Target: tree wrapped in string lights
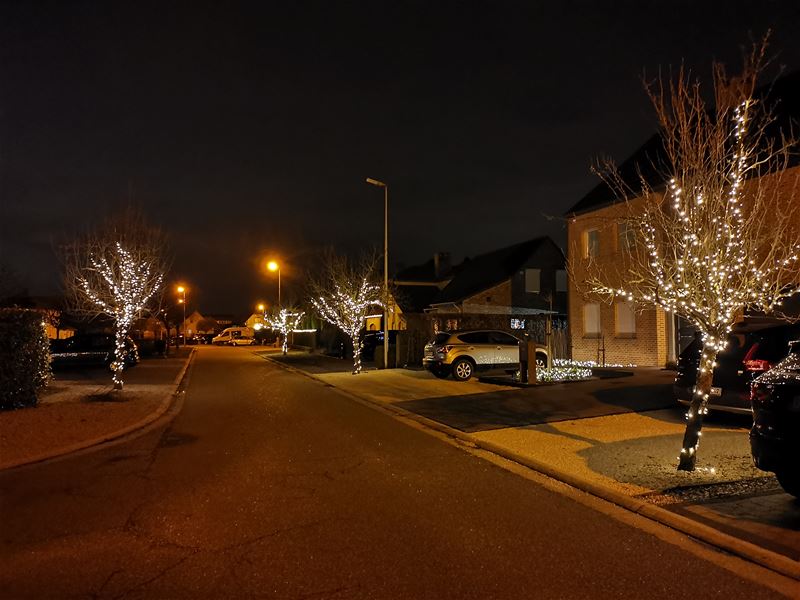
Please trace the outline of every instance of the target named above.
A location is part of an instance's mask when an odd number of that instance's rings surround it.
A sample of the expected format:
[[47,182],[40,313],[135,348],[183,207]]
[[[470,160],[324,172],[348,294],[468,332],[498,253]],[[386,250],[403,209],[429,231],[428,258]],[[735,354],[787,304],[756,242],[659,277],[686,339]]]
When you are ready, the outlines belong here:
[[282,308],[279,311],[266,315],[266,320],[272,329],[276,330],[280,333],[282,340],[282,351],[284,355],[288,352],[288,334],[298,328],[301,320],[305,313],[296,309],[288,308]]
[[149,304],[161,287],[166,269],[164,236],[160,231],[149,226],[139,212],[131,209],[110,219],[100,228],[78,239],[65,247],[65,287],[73,310],[91,318],[106,316],[113,320],[115,332],[115,353],[111,365],[114,390],[122,390],[126,353],[126,339],[131,326],[148,308]]
[[361,353],[363,345],[361,333],[366,317],[377,307],[382,306],[382,294],[381,287],[375,283],[375,260],[366,258],[354,264],[345,257],[341,257],[329,252],[323,261],[323,272],[320,279],[310,281],[311,302],[321,318],[339,328],[351,339],[353,351],[353,374],[359,374],[362,368]]
[[646,85],[657,114],[663,146],[663,164],[656,166],[666,185],[664,189],[654,189],[640,176],[642,190],[631,189],[618,170],[606,164],[600,175],[626,204],[626,215],[617,224],[626,227],[631,243],[622,244],[622,256],[615,267],[591,263],[580,268],[586,279],[577,282],[588,295],[632,301],[638,306],[655,306],[690,321],[702,335],[702,351],[677,469],[694,471],[718,353],[725,348],[733,326],[748,310],[780,314],[783,299],[800,291],[798,170],[787,169],[795,141],[778,129],[768,95],[755,97],[756,81],[763,68],[766,40],[753,46],[739,77],[728,77],[722,64],[713,66],[714,107],[707,106],[699,85],[681,68],[673,81]]

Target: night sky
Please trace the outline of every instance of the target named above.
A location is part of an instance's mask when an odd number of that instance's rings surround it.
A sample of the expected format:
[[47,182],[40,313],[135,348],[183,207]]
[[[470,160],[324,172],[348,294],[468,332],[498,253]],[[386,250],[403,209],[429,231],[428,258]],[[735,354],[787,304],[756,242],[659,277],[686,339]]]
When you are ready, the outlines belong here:
[[275,299],[275,279],[262,268],[265,257],[280,258],[285,295],[300,292],[303,270],[328,244],[349,252],[383,245],[383,191],[363,182],[369,176],[390,184],[390,262],[409,265],[424,261],[437,251],[451,251],[455,260],[545,234],[566,245],[562,214],[598,182],[588,168],[600,155],[622,160],[654,132],[654,120],[640,77],[683,62],[706,78],[712,58],[738,67],[741,46],[772,28],[772,49],[777,56],[768,74],[800,68],[800,3],[794,2],[461,2],[397,2],[388,3],[80,2],[4,2],[0,7],[0,261],[11,265],[32,295],[58,293],[60,276],[54,246],[132,201],[170,233],[174,260],[170,281],[190,286],[189,309],[243,314],[258,301]]

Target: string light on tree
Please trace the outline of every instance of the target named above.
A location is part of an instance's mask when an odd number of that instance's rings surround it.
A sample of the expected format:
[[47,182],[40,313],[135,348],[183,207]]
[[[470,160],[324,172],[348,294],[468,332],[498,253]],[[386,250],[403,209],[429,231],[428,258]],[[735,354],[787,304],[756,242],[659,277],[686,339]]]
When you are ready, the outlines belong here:
[[113,319],[115,324],[115,353],[111,367],[113,374],[114,389],[122,390],[123,384],[122,374],[125,367],[126,347],[126,339],[131,326],[135,320],[161,286],[163,275],[155,270],[154,260],[140,259],[117,242],[109,252],[90,255],[88,271],[92,274],[81,276],[78,280],[87,298],[105,313]]
[[288,334],[297,329],[305,312],[284,308],[272,315],[264,315],[271,328],[280,332],[282,339],[282,351],[284,355],[288,352]]
[[766,128],[772,119],[762,99],[754,99],[755,84],[762,65],[765,43],[756,45],[740,77],[729,79],[720,65],[714,68],[715,106],[709,111],[699,88],[681,70],[675,83],[648,89],[659,119],[669,172],[663,177],[667,184],[663,194],[644,184],[643,205],[630,197],[618,171],[612,169],[605,173],[606,182],[629,204],[628,227],[632,227],[637,241],[625,253],[618,269],[587,265],[585,281],[587,291],[612,300],[619,298],[657,307],[690,321],[701,333],[702,350],[678,466],[679,470],[694,470],[718,352],[724,350],[733,325],[746,310],[776,312],[783,299],[800,291],[800,245],[794,223],[798,223],[798,198],[778,195],[782,189],[798,189],[781,183],[787,177],[785,165],[795,140],[768,138]]

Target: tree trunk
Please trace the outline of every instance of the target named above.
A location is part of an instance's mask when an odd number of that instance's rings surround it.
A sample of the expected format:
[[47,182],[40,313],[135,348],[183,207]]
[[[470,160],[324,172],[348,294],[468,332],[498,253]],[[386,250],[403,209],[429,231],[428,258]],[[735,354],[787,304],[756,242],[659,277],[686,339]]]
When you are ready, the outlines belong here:
[[125,342],[127,335],[127,327],[118,324],[116,329],[115,342],[115,357],[112,363],[114,390],[122,390],[124,384],[122,375],[125,367]]
[[704,345],[697,373],[695,388],[689,408],[686,414],[687,423],[679,459],[678,470],[689,471],[694,471],[704,417],[707,412],[707,405],[713,380],[714,364],[718,350]]
[[362,348],[360,336],[357,332],[352,338],[354,367],[352,373],[355,375],[360,373],[362,368],[361,357],[361,352]]

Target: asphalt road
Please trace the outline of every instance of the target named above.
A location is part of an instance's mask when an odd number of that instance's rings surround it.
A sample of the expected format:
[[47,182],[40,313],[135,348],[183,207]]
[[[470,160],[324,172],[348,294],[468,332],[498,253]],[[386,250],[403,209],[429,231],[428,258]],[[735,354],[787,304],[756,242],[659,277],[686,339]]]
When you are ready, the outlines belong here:
[[574,499],[575,493],[562,494],[347,397],[333,389],[270,364],[245,348],[201,348],[191,372],[184,406],[173,422],[134,440],[65,460],[1,473],[0,598],[672,598],[776,598],[780,595],[755,581],[764,574],[721,557],[673,534],[655,534]]

